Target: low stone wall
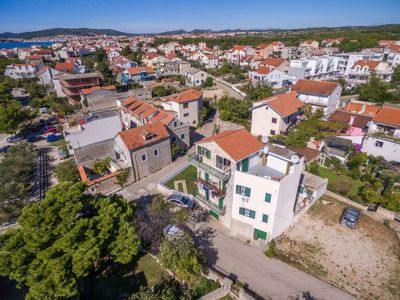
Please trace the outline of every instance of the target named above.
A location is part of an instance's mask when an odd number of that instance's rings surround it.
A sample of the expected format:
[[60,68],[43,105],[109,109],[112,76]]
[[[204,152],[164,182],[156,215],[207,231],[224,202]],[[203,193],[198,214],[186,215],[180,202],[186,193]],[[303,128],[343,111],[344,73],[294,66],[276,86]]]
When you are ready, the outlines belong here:
[[219,299],[228,295],[229,295],[233,284],[232,280],[228,279],[230,278],[225,278],[221,280],[220,281],[221,287],[213,291],[208,294],[201,297],[200,300],[212,300]]

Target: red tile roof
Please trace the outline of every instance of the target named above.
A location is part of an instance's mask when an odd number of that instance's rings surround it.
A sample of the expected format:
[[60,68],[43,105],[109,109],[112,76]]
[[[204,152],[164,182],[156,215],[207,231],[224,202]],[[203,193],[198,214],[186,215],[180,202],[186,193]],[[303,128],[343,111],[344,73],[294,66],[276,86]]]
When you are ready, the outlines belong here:
[[333,91],[337,88],[338,84],[338,83],[322,81],[301,79],[297,81],[297,83],[292,87],[291,91],[296,91],[300,94],[304,94],[319,95],[328,96],[333,93]]
[[153,73],[155,72],[153,68],[151,67],[136,67],[132,68],[129,68],[125,70],[131,75],[138,75],[142,72]]
[[375,70],[380,63],[380,61],[361,60],[360,60],[358,61],[356,61],[351,68],[353,69],[357,66],[360,66],[362,68],[366,66],[371,70]]
[[270,107],[275,111],[282,117],[284,118],[293,114],[297,112],[305,104],[301,101],[297,99],[298,95],[297,92],[292,91],[292,92],[276,95],[266,98],[254,103],[259,104],[264,103]]
[[400,107],[391,106],[387,105],[384,105],[376,114],[373,119],[374,122],[381,123],[397,127],[400,127]]
[[283,64],[285,61],[284,59],[280,58],[268,58],[261,61],[260,66],[271,66],[276,68]]
[[200,144],[208,142],[214,142],[233,159],[236,161],[239,161],[257,152],[265,145],[255,137],[250,134],[246,129],[239,129],[237,130],[232,130],[224,131],[212,136],[205,138],[195,144]]
[[202,97],[203,94],[202,91],[195,89],[189,89],[176,94],[172,95],[165,98],[166,101],[171,101],[179,103],[185,103],[193,101],[197,101],[198,99]]
[[273,71],[274,70],[276,69],[272,67],[268,67],[262,66],[255,70],[255,72],[257,72],[259,74],[266,75]]
[[[129,129],[125,131],[123,131],[118,134],[128,149],[131,151],[137,150],[144,147],[164,140],[169,138],[169,134],[164,125],[159,122],[154,123],[150,123],[140,127],[134,128]],[[152,138],[146,141],[146,136],[150,134]]]
[[104,87],[96,86],[89,88],[80,90],[85,95],[87,95],[99,90],[108,90],[108,91],[112,90],[116,90],[116,87],[113,85],[109,85],[111,86],[102,86]]
[[351,112],[364,115],[367,116],[374,116],[379,110],[380,108],[381,107],[371,103],[361,103],[349,102],[346,107],[345,110]]
[[64,72],[64,71],[68,72],[73,71],[74,65],[74,63],[70,62],[63,62],[65,63],[58,62],[57,64],[56,62],[55,69],[58,71]]

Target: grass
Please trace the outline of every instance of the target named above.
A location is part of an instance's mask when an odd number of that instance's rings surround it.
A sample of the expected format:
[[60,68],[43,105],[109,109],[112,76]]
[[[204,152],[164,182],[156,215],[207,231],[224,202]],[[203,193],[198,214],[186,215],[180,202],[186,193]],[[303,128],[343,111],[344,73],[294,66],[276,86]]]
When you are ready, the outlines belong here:
[[62,139],[51,143],[51,146],[59,147],[64,146],[68,145],[67,144],[66,140],[64,139]]
[[135,271],[136,274],[143,272],[145,276],[147,283],[147,285],[151,287],[155,285],[155,284],[159,282],[168,275],[166,271],[163,270],[155,259],[153,259],[150,255],[146,255],[142,257],[138,261],[136,270]]
[[[187,188],[188,193],[194,195],[197,188],[197,186],[195,182],[197,179],[197,168],[194,166],[189,166],[189,167],[185,169],[180,173],[178,174],[166,183],[164,184],[168,187],[172,189],[175,189],[174,182],[180,180],[185,180]],[[182,184],[178,186],[178,191],[183,192],[182,188]]]

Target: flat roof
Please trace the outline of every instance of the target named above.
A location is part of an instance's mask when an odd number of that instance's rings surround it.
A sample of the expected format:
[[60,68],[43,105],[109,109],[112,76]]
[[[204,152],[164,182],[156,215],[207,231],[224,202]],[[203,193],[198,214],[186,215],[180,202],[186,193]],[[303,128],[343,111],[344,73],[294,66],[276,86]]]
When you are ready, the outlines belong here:
[[261,177],[265,177],[268,176],[272,178],[280,178],[280,179],[286,176],[285,174],[274,169],[270,167],[266,166],[262,166],[258,164],[257,165],[251,168],[249,168],[248,173],[254,175]]
[[75,74],[65,73],[59,74],[60,79],[65,80],[79,79],[90,78],[96,77],[103,78],[102,74],[101,74],[97,72],[93,72],[91,73],[87,73]]

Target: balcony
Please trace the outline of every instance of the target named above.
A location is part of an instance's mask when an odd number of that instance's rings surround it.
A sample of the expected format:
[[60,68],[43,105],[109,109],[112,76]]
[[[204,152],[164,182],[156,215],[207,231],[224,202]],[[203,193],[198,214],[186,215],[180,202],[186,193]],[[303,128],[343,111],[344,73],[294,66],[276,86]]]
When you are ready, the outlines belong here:
[[219,170],[209,165],[202,162],[202,157],[195,153],[193,153],[188,155],[188,161],[193,165],[200,168],[210,174],[216,177],[221,180],[225,181],[229,180],[230,176],[230,170],[225,171]]
[[214,211],[220,215],[224,215],[226,210],[226,207],[224,206],[221,208],[216,204],[206,199],[202,196],[196,192],[195,196],[194,196],[196,200],[197,200],[207,207]]

